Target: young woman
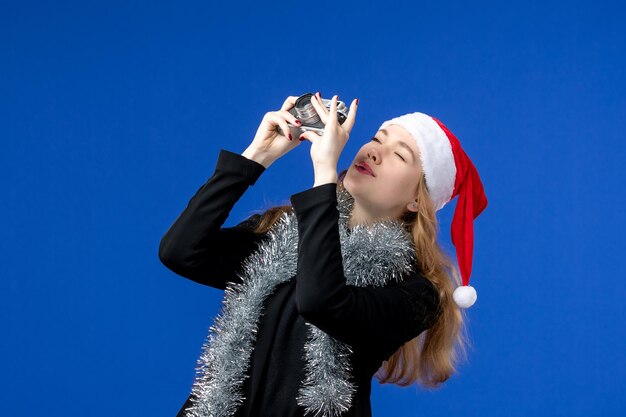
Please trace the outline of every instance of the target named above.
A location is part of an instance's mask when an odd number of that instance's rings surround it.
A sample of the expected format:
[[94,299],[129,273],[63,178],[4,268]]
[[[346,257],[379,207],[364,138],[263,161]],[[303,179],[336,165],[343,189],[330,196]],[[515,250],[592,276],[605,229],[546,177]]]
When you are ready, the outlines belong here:
[[[266,113],[250,146],[240,155],[221,149],[214,174],[201,186],[160,241],[159,258],[167,268],[193,281],[225,291],[222,309],[211,328],[198,363],[191,393],[177,416],[371,416],[370,389],[373,375],[381,382],[405,386],[415,382],[427,388],[437,388],[457,370],[455,366],[466,352],[467,339],[463,331],[464,315],[459,307],[468,307],[476,300],[476,292],[468,285],[472,250],[472,221],[488,204],[476,170],[455,137],[437,119],[417,112],[384,122],[374,137],[360,148],[349,168],[337,175],[337,163],[355,121],[358,99],[353,101],[343,125],[337,121],[337,95],[332,98],[330,110],[324,108],[319,93],[311,100],[325,126],[322,136],[307,131],[297,140],[289,136],[289,123],[296,127],[301,124],[289,111],[297,97],[288,97],[279,111]],[[290,196],[291,205],[275,207],[252,216],[233,227],[221,228],[234,204],[273,162],[302,143],[308,139],[316,178],[312,188]],[[452,228],[463,284],[452,261],[438,245],[436,211],[459,195]]]

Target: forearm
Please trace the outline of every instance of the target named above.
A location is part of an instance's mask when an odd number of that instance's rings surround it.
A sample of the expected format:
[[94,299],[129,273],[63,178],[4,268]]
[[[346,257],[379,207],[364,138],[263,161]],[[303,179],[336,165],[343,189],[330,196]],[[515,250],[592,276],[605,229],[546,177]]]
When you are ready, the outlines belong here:
[[346,297],[346,281],[343,271],[338,222],[339,216],[336,206],[336,185],[329,183],[292,195],[291,201],[298,219],[299,245],[298,268],[296,292],[296,302],[301,313],[308,314],[316,314],[336,309]]
[[249,146],[241,155],[264,166],[266,169],[276,160],[270,156],[266,153],[261,151],[255,147]]
[[161,259],[169,263],[188,264],[200,257],[204,257],[209,249],[211,241],[215,239],[215,234],[223,224],[232,208],[249,186],[253,185],[260,176],[264,168],[234,153],[223,150],[220,153],[215,171],[208,181],[199,188],[189,202],[187,206],[170,227],[162,238],[160,245],[159,252]]

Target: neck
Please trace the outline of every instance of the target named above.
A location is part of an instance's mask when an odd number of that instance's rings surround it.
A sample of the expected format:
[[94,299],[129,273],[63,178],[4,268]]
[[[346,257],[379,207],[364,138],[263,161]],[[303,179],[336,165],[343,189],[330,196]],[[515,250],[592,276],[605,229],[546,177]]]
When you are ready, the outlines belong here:
[[340,218],[346,228],[350,230],[357,225],[373,226],[376,223],[382,220],[394,219],[399,220],[402,214],[400,209],[397,213],[383,212],[375,208],[364,205],[358,201],[342,186],[337,188],[337,193],[338,205],[340,212]]
[[372,211],[361,205],[355,200],[353,206],[350,217],[347,224],[348,228],[352,229],[355,225],[361,225],[370,226],[376,222],[381,220],[390,218],[391,216],[377,212]]

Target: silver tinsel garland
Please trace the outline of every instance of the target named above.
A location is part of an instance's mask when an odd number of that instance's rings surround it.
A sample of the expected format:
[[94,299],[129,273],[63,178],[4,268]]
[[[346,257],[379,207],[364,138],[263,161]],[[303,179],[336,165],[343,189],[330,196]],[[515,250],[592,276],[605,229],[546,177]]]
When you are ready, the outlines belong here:
[[[298,250],[298,230],[296,217],[294,212],[283,214],[279,221],[272,227],[259,247],[244,261],[241,284],[230,282],[226,287],[222,308],[210,329],[197,363],[195,380],[192,389],[192,406],[185,410],[188,417],[231,417],[245,399],[241,391],[255,344],[259,320],[266,299],[280,283],[290,280],[296,275]],[[399,220],[384,220],[369,226],[357,225],[348,231],[347,225],[353,202],[349,193],[338,185],[337,194],[339,217],[339,230],[344,272],[347,284],[355,286],[381,286],[393,281],[400,281],[405,274],[413,270],[415,252],[412,239]],[[356,390],[352,381],[352,369],[349,359],[352,350],[349,345],[335,339],[313,325],[307,322],[308,339],[305,345],[306,375],[298,394],[297,403],[306,409],[307,414],[322,417],[337,417],[350,408]]]

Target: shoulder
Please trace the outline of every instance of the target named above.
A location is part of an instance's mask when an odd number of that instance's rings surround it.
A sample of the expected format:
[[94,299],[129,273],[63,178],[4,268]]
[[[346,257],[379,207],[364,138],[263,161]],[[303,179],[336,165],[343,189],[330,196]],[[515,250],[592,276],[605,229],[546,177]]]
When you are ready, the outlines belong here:
[[439,289],[427,278],[419,272],[413,272],[397,285],[406,292],[415,313],[417,317],[424,319],[422,324],[424,328],[431,327],[437,320],[441,313],[440,306],[440,302]]
[[263,215],[260,213],[255,213],[250,216],[235,226],[236,228],[249,230],[251,231],[255,229],[259,224]]
[[267,233],[258,233],[254,231],[262,220],[262,214],[256,213],[249,216],[234,226],[221,229],[221,235],[223,239],[234,242],[236,241],[245,246],[249,243],[260,243]]

